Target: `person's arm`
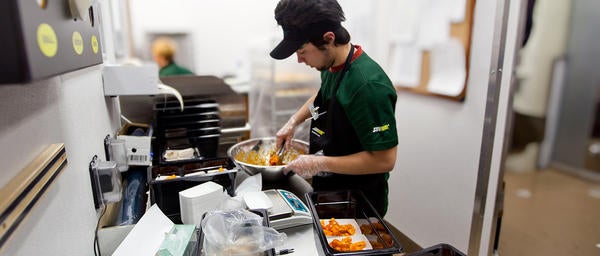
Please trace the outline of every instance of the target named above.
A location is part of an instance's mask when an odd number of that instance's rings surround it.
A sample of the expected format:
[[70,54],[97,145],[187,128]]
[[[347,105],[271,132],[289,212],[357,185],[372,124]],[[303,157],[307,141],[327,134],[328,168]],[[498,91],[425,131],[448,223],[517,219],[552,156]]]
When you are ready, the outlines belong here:
[[392,171],[395,165],[397,146],[392,148],[379,151],[362,151],[354,154],[343,156],[300,155],[297,159],[288,164],[285,169],[285,172],[292,171],[301,176],[306,178],[311,177],[322,171],[326,171],[341,174],[355,175],[370,174],[384,173]]
[[276,135],[277,141],[277,149],[284,139],[286,144],[285,147],[288,148],[293,138],[296,126],[302,123],[311,116],[310,112],[309,107],[314,101],[318,92],[312,96],[301,106],[297,112],[293,114],[284,126],[278,131]]
[[362,151],[354,154],[343,156],[334,157],[328,156],[324,156],[324,160],[326,168],[329,172],[354,175],[359,174],[370,174],[383,173],[392,171],[395,165],[396,159],[397,146],[386,150],[376,151]]

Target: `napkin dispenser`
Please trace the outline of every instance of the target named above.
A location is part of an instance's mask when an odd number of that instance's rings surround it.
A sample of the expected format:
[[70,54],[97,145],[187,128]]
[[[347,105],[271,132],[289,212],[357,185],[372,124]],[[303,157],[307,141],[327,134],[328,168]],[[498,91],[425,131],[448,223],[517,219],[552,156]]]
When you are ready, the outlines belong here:
[[203,216],[206,212],[217,209],[221,203],[225,198],[224,190],[222,186],[212,181],[209,181],[179,192],[180,212],[183,224],[191,224],[199,226]]

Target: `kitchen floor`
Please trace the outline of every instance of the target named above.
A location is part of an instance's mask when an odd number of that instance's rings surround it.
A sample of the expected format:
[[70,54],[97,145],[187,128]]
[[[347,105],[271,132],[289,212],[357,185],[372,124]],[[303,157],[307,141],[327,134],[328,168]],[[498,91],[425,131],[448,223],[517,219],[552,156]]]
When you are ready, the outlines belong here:
[[600,182],[589,181],[555,170],[540,170],[536,171],[518,172],[505,171],[505,195],[503,216],[499,243],[498,256],[570,255],[584,256],[589,255],[600,255]]

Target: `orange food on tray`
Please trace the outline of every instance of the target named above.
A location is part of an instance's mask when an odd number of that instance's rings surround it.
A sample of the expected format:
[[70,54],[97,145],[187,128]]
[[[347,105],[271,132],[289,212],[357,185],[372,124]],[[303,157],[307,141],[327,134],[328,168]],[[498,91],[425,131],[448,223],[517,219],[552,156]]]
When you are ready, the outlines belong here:
[[334,219],[336,218],[331,218],[326,226],[324,220],[320,220],[323,231],[324,232],[326,236],[349,236],[354,235],[356,231],[354,227],[350,224],[341,225]]
[[352,243],[352,238],[350,237],[345,237],[341,240],[335,239],[328,244],[335,250],[344,252],[351,251],[358,251],[362,250],[366,247],[366,243],[365,241],[361,241],[354,243]]
[[360,229],[363,234],[373,234],[376,232],[386,232],[386,230],[382,224],[378,222],[374,222],[376,223],[372,223],[374,227],[375,231],[373,229],[371,226],[372,225],[366,224],[360,225]]

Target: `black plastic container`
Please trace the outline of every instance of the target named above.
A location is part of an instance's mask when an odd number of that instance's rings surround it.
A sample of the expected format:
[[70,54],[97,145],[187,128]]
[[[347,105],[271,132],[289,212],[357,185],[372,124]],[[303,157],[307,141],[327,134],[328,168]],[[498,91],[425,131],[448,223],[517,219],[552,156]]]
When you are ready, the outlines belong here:
[[184,98],[184,109],[182,112],[180,102],[171,100],[165,102],[158,99],[155,102],[153,109],[158,116],[177,115],[193,113],[199,113],[212,111],[217,110],[219,106],[215,99],[196,99]]
[[165,128],[164,133],[164,138],[170,139],[168,138],[189,137],[200,136],[210,134],[220,133],[220,120],[216,119],[212,119],[206,121],[198,122],[198,124],[193,126],[187,126],[171,128]]
[[[323,247],[323,252],[327,255],[331,256],[354,255],[389,255],[402,252],[403,248],[388,226],[377,213],[374,208],[361,191],[357,190],[342,190],[338,191],[331,191],[311,192],[306,194],[307,202],[313,217],[313,224]],[[369,249],[358,251],[340,252],[333,249],[329,244],[321,225],[320,220],[328,220],[332,218],[339,219],[355,219],[360,228],[356,233],[361,233],[366,236],[373,249]]]
[[[178,128],[182,127],[191,128],[198,128],[207,127],[206,123],[215,120],[220,120],[219,112],[205,112],[203,113],[198,113],[182,115],[177,115],[162,117],[157,117],[157,123],[160,124],[160,130],[165,130],[171,128]],[[218,124],[214,126],[219,126]]]
[[237,171],[228,170],[224,172],[214,172],[209,174],[203,175],[187,176],[178,178],[163,180],[159,180],[153,179],[150,183],[150,196],[152,204],[156,203],[163,213],[176,224],[182,224],[179,199],[179,192],[197,185],[210,181],[214,182],[222,186],[230,196],[234,196],[236,187],[235,180],[237,175]]
[[156,101],[154,107],[157,127],[153,147],[157,164],[162,165],[168,165],[174,161],[179,161],[184,159],[171,159],[168,162],[165,156],[166,150],[173,150],[194,149],[194,155],[184,160],[193,161],[199,161],[204,159],[216,157],[219,145],[219,141],[221,136],[221,121],[219,114],[218,103],[212,99],[194,99],[186,98],[184,104],[185,108],[182,112],[178,101],[168,101],[164,102]]
[[190,148],[194,148],[198,151],[196,152],[193,158],[189,159],[191,161],[195,161],[209,158],[213,158],[217,157],[217,153],[219,144],[220,136],[221,133],[211,134],[193,137],[187,137],[164,139],[156,139],[157,143],[159,146],[158,150],[159,155],[160,165],[165,165],[169,164],[174,161],[167,161],[164,155],[167,150],[180,150]]
[[443,244],[441,244],[435,245],[416,252],[405,255],[407,256],[465,256],[467,255],[463,253],[457,249],[450,245],[441,243]]
[[177,161],[171,162],[167,165],[156,165],[152,167],[152,177],[153,179],[160,175],[161,176],[169,176],[171,175],[182,176],[202,170],[208,170],[208,169],[221,167],[228,170],[233,169],[235,166],[231,159],[226,157],[219,157],[215,158],[204,159],[199,161]]

